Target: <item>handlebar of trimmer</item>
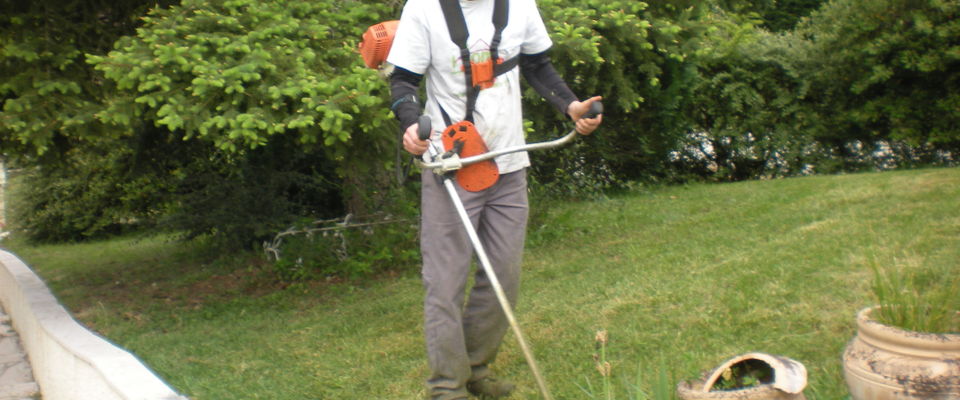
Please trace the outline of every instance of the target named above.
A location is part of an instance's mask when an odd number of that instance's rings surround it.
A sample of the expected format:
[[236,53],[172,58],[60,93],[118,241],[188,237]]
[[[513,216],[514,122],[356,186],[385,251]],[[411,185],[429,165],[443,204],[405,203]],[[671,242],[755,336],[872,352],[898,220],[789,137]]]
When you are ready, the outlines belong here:
[[432,131],[432,123],[431,119],[428,115],[424,114],[419,117],[418,124],[418,136],[421,141],[425,141],[429,139]]
[[[511,147],[485,153],[460,159],[458,155],[453,155],[448,158],[427,162],[425,161],[420,163],[421,168],[430,169],[438,169],[444,172],[454,171],[471,164],[495,158],[502,155],[516,152],[537,150],[561,146],[573,140],[577,133],[575,128],[570,133],[560,138],[549,141]],[[432,131],[432,122],[429,116],[425,115],[421,115],[418,121],[418,135],[421,140],[428,140]],[[603,113],[603,105],[600,101],[596,101],[591,104],[590,110],[581,118],[592,119]],[[438,154],[430,154],[434,159],[438,158]]]

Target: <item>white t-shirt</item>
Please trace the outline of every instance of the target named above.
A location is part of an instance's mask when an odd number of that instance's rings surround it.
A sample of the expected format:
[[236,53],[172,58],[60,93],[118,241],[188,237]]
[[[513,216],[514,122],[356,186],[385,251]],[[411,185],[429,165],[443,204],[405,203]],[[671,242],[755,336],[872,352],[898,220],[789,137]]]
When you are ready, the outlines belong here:
[[[392,64],[418,74],[427,75],[427,100],[425,113],[431,117],[434,129],[433,140],[437,140],[444,125],[440,105],[455,123],[464,118],[466,110],[466,85],[459,48],[451,39],[439,0],[408,0],[404,7],[399,25],[387,61]],[[497,77],[495,85],[480,92],[474,112],[474,122],[489,149],[496,150],[524,144],[519,67]],[[504,61],[522,54],[536,54],[548,50],[552,44],[534,0],[510,0],[509,5],[509,21],[503,32],[498,52]],[[489,60],[489,46],[494,34],[492,19],[495,0],[460,0],[469,35],[467,43],[474,61]],[[514,172],[530,165],[528,155],[524,152],[503,155],[496,159],[500,173]]]

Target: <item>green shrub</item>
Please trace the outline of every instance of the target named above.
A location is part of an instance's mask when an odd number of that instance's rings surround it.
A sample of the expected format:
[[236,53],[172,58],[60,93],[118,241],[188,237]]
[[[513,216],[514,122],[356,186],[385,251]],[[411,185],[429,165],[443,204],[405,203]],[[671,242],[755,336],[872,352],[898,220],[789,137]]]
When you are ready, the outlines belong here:
[[419,259],[417,222],[415,218],[393,217],[381,214],[370,218],[366,218],[367,222],[355,221],[350,217],[334,220],[311,221],[295,225],[275,235],[273,239],[264,242],[263,246],[267,256],[273,263],[274,271],[279,279],[286,281],[300,281],[325,277],[359,278],[378,272],[415,264]]
[[81,150],[76,148],[65,154],[59,165],[34,166],[22,168],[14,178],[16,182],[15,190],[10,194],[11,203],[8,207],[16,229],[32,242],[60,242],[99,238],[154,226],[158,213],[157,205],[163,203],[170,190],[169,181],[154,179],[156,175],[132,168],[132,160],[138,155],[131,146],[107,149],[90,146]]
[[870,143],[878,139],[906,142],[913,146],[932,145],[956,145],[960,140],[960,82],[960,3],[948,0],[845,0],[827,2],[807,20],[799,25],[796,34],[808,40],[797,60],[804,79],[812,88],[808,100],[823,122],[818,141],[843,147],[854,139]]
[[329,218],[344,213],[340,185],[335,183],[334,164],[321,154],[302,152],[294,141],[278,138],[265,146],[237,153],[224,152],[202,143],[196,143],[201,147],[199,154],[174,172],[177,176],[175,190],[177,195],[166,205],[159,226],[166,231],[183,233],[187,238],[206,236],[219,248],[248,248],[301,218]]

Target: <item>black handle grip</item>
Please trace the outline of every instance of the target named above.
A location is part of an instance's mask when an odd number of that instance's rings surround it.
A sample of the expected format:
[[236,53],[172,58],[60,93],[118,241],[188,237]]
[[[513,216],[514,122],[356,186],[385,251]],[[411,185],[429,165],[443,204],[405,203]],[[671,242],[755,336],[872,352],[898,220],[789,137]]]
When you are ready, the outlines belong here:
[[424,114],[419,117],[418,124],[418,137],[420,140],[425,141],[429,139],[431,135],[432,129],[432,122],[429,116]]
[[590,108],[587,113],[582,116],[582,118],[591,119],[595,118],[599,115],[603,113],[604,109],[601,101],[596,101],[591,104]]

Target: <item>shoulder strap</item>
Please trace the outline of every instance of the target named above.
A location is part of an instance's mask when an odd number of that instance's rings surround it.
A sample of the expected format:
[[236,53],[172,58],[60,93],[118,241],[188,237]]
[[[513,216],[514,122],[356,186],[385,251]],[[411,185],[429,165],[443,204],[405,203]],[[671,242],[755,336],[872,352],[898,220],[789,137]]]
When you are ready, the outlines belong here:
[[[464,16],[458,0],[439,0],[451,39],[461,50],[461,59],[464,69],[467,94],[466,114],[464,120],[473,122],[473,113],[480,88],[473,86],[472,68],[470,61],[470,53],[467,43],[469,34]],[[510,69],[497,68],[498,50],[502,35],[509,19],[509,0],[495,0],[494,9],[492,18],[495,30],[493,39],[490,46],[490,56],[499,75]],[[446,114],[442,109],[445,119],[449,119]],[[445,121],[449,126],[451,121]],[[515,61],[511,65],[516,66]]]
[[495,66],[497,60],[499,57],[498,49],[501,39],[503,30],[505,29],[509,19],[509,0],[495,0],[493,15],[493,23],[495,28],[495,32],[490,47],[490,54]]
[[468,33],[465,18],[463,14],[458,0],[439,0],[441,5],[450,36],[453,42],[457,44],[461,49],[467,47],[467,43]]

